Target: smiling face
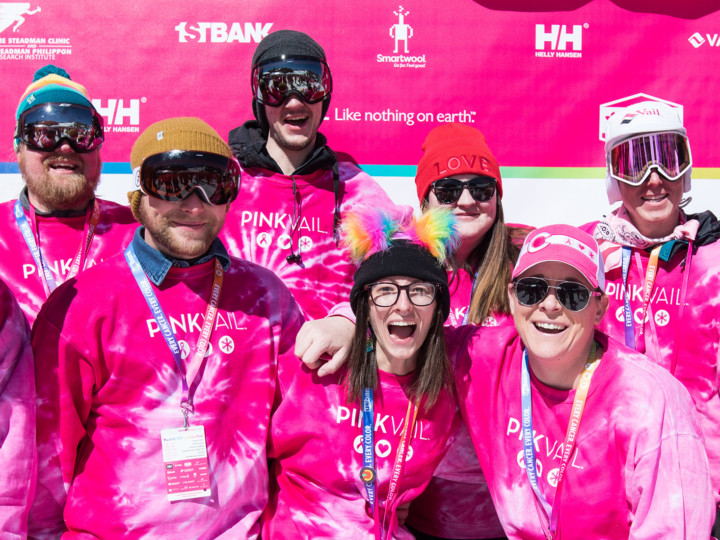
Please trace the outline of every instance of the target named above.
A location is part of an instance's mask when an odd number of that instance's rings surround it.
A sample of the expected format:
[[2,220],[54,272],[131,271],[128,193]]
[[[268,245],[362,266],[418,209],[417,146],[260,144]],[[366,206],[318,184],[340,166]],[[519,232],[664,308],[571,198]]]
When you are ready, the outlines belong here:
[[202,201],[195,190],[190,196],[179,202],[169,202],[147,195],[143,196],[138,210],[140,223],[145,227],[145,241],[152,247],[165,254],[175,258],[188,260],[200,257],[207,252],[223,225],[229,205],[214,206]]
[[17,153],[20,172],[27,186],[30,202],[36,208],[42,211],[65,210],[80,210],[85,208],[92,197],[99,182],[102,165],[99,148],[85,153],[76,153],[68,143],[64,142],[58,148],[49,152],[29,149],[26,145],[21,143]]
[[648,179],[639,186],[632,186],[622,182],[618,182],[623,204],[627,210],[633,223],[642,234],[649,238],[661,238],[670,234],[679,222],[679,207],[683,194],[683,178],[673,181],[668,180],[654,169]]
[[314,146],[318,128],[322,120],[322,114],[323,102],[309,104],[292,93],[278,108],[265,105],[265,112],[269,126],[268,151],[272,153],[273,147],[286,152],[298,152],[306,150],[311,150]]
[[[491,200],[484,202],[475,201],[471,195],[468,189],[463,189],[461,196],[456,202],[448,205],[443,204],[438,201],[432,189],[428,193],[428,207],[450,207],[457,220],[457,229],[461,238],[461,244],[456,255],[457,262],[461,264],[469,254],[482,240],[495,222],[497,206],[497,188]],[[475,174],[462,174],[448,177],[463,181],[466,181],[478,175]]]
[[[432,325],[433,317],[437,304],[437,297],[428,306],[416,306],[410,302],[406,289],[402,290],[395,304],[389,307],[379,307],[368,297],[370,315],[369,320],[371,326],[376,337],[376,357],[379,369],[383,371],[403,375],[413,371],[416,366],[418,353],[425,341]],[[380,280],[401,285],[406,285],[419,282],[417,279],[399,276],[392,276]]]
[[[527,350],[532,369],[537,377],[547,384],[552,382],[554,386],[571,388],[576,375],[580,374],[593,340],[595,327],[601,320],[608,306],[608,300],[606,295],[590,297],[588,305],[581,311],[571,311],[563,306],[557,299],[554,289],[550,289],[547,296],[540,303],[530,306],[525,306],[519,303],[511,283],[509,289],[511,311],[513,315],[516,328]],[[587,279],[574,267],[558,262],[544,262],[530,268],[518,277],[540,277],[550,280],[578,282],[593,290]]]

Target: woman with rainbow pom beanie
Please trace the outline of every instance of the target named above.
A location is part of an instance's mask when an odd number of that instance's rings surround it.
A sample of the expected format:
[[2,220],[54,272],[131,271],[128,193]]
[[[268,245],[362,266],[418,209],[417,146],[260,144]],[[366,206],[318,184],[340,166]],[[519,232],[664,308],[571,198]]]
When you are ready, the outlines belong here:
[[349,301],[358,320],[347,366],[321,381],[315,373],[298,361],[279,365],[277,403],[271,423],[269,451],[272,481],[270,499],[263,520],[263,538],[414,538],[398,520],[398,507],[404,507],[425,489],[446,450],[459,421],[442,327],[450,310],[447,275],[442,264],[459,240],[451,213],[436,209],[416,218],[402,212],[390,213],[369,209],[344,216],[343,242],[358,265]]

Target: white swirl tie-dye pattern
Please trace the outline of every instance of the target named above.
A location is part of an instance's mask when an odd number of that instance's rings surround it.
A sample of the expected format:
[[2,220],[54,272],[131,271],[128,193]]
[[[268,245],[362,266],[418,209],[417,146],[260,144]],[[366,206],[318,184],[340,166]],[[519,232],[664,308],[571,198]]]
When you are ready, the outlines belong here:
[[[238,200],[243,203],[232,205],[220,236],[232,256],[240,257],[270,269],[279,276],[291,291],[308,319],[322,318],[336,305],[346,301],[349,296],[355,267],[333,237],[333,225],[335,202],[332,170],[318,170],[310,174],[289,176],[262,169],[243,169]],[[340,189],[340,211],[344,212],[359,204],[387,207],[393,206],[389,197],[372,178],[349,163],[339,163]],[[287,263],[286,258],[292,252],[302,255],[302,264]],[[293,202],[293,177],[298,191]],[[297,217],[297,226],[293,227],[293,216]]]
[[[0,251],[3,255],[0,259],[0,273],[11,289],[31,325],[45,300],[46,296],[34,259],[16,223],[13,211],[15,200],[0,204]],[[67,278],[72,262],[84,237],[85,216],[71,217],[47,217],[37,216],[35,220],[39,231],[39,247],[57,283],[62,283]],[[129,207],[98,199],[101,214],[84,266],[88,268],[118,253],[130,243],[133,234],[138,225],[133,217]],[[29,213],[25,211],[29,223],[31,223]]]
[[0,538],[21,539],[27,536],[29,507],[34,492],[37,470],[37,458],[33,442],[35,437],[35,386],[32,355],[30,347],[30,330],[26,319],[9,289],[4,283],[0,282],[0,461]]
[[[565,477],[559,514],[559,527],[561,538],[601,538],[611,540],[634,538],[665,538],[708,539],[715,512],[707,460],[697,417],[688,392],[668,372],[599,332],[595,337],[605,352],[592,380],[576,442]],[[514,328],[463,328],[459,330],[449,329],[449,345],[457,359],[455,378],[459,402],[507,537],[514,539],[545,539],[541,524],[548,522],[536,511],[535,497],[524,469],[520,388],[522,344]],[[555,474],[559,466],[575,391],[560,391],[547,387],[532,376],[533,423],[540,490],[551,505],[555,497]]]
[[[112,538],[256,538],[259,532],[258,520],[267,500],[266,439],[275,386],[278,357],[288,355],[296,363],[292,350],[302,318],[291,294],[270,271],[234,258],[225,278],[209,353],[194,400],[195,409],[189,423],[205,427],[212,493],[211,497],[171,503],[167,500],[160,436],[161,429],[181,427],[181,379],[172,356],[121,253],[61,286],[39,314],[34,333],[39,395],[38,429],[40,480],[30,519],[39,537],[63,531],[63,504],[68,536]],[[194,351],[210,293],[214,261],[188,268],[171,268],[160,287],[153,288],[183,349]]]
[[[279,379],[281,399],[272,419],[269,452],[271,472],[275,482],[271,489],[270,501],[263,519],[263,537],[274,539],[374,539],[372,511],[359,473],[363,466],[362,443],[362,409],[360,402],[348,404],[340,373],[321,379],[299,363],[288,358],[281,360]],[[395,508],[416,498],[428,484],[435,468],[447,450],[451,436],[459,422],[455,399],[444,391],[428,413],[420,410],[403,471],[399,481],[398,494],[388,519],[390,533],[387,538],[414,538],[404,527],[398,527]],[[378,371],[380,388],[375,393],[375,464],[378,474],[376,486],[381,521],[386,515],[385,503],[397,449],[402,434],[408,402],[404,389],[411,383],[413,375],[399,376]]]
[[[713,477],[713,488],[716,500],[720,503],[720,363],[717,358],[720,351],[720,241],[698,247],[691,259],[683,316],[680,320],[680,308],[687,250],[683,249],[667,262],[660,260],[646,320],[644,335],[640,334],[642,314],[642,290],[650,253],[640,249],[633,249],[628,277],[637,346],[644,345],[646,355],[657,364],[670,370],[673,357],[677,362],[674,374],[688,390],[700,415],[701,425]],[[608,310],[600,326],[605,333],[624,343],[623,284],[621,267],[606,269],[606,291],[610,301]],[[595,223],[584,225],[583,230],[592,232]],[[643,267],[639,269],[636,260],[639,255]]]

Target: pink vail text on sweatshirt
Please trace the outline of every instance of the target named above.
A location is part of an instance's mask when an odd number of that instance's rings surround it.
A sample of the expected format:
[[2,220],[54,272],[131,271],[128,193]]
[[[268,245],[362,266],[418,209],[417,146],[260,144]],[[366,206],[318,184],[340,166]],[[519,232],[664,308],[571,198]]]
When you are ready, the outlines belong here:
[[[411,505],[407,522],[413,528],[424,533],[441,538],[470,539],[502,537],[504,533],[496,512],[472,442],[466,426],[462,423],[448,452],[439,465],[428,487]],[[466,321],[475,276],[462,268],[455,272],[448,271],[451,299],[451,313],[445,324],[458,327]],[[496,313],[485,320],[482,326],[514,325],[513,319],[506,314]]]
[[[363,467],[362,404],[347,402],[342,373],[320,379],[294,358],[281,359],[279,379],[280,400],[272,419],[269,447],[272,483],[269,505],[263,517],[263,537],[274,539],[375,539],[373,514],[360,473]],[[386,538],[414,538],[405,528],[397,524],[396,508],[416,498],[431,479],[433,471],[446,451],[453,432],[460,420],[454,397],[444,390],[429,412],[420,407],[392,508],[385,506],[398,447],[403,433],[409,401],[406,392],[414,374],[399,376],[379,371],[379,388],[374,393],[374,443],[377,497],[380,521],[387,519]]]
[[[0,251],[3,255],[0,259],[0,273],[11,289],[31,325],[47,297],[36,263],[18,226],[14,214],[15,200],[0,204]],[[35,224],[34,237],[57,284],[64,282],[68,277],[74,259],[85,239],[86,226],[86,216],[65,217],[31,216],[29,211],[25,210],[24,214],[29,224]],[[85,268],[89,268],[118,253],[129,244],[138,225],[129,208],[112,202],[97,199],[100,215],[90,246],[85,258]]]
[[[559,535],[563,538],[601,538],[605,539],[666,538],[708,539],[715,512],[707,461],[695,411],[687,391],[668,372],[599,332],[595,336],[604,353],[593,376],[573,451],[564,476],[559,514]],[[507,537],[543,540],[547,517],[537,501],[525,469],[522,435],[521,370],[523,346],[514,328],[464,328],[447,336],[457,362],[455,377],[459,402]],[[549,388],[531,375],[532,413],[539,490],[552,506],[556,495],[556,483],[575,392]]]
[[0,280],[0,378],[0,472],[0,537],[19,540],[27,537],[29,508],[34,494],[37,475],[37,458],[35,446],[35,387],[32,352],[30,348],[30,330],[26,319],[8,287]]
[[[636,346],[653,361],[667,369],[688,389],[698,411],[709,460],[716,500],[720,502],[720,363],[717,358],[720,351],[720,304],[715,300],[720,290],[720,241],[696,247],[690,261],[686,262],[687,249],[682,249],[668,260],[659,262],[643,326],[643,291],[650,253],[641,249],[631,249],[628,283]],[[601,330],[621,342],[625,342],[623,277],[621,265],[610,268],[606,260],[606,291],[610,301],[608,310],[600,326]],[[592,231],[595,224],[588,224],[582,228]],[[682,310],[683,289],[685,293],[684,306]],[[688,265],[690,274],[685,276]]]
[[[348,300],[352,284],[352,277],[356,269],[333,235],[335,200],[332,171],[319,169],[307,175],[288,176],[262,169],[254,168],[243,170],[238,198],[244,204],[232,205],[220,236],[230,255],[243,258],[265,267],[276,273],[289,288],[308,319],[324,318],[332,307]],[[340,184],[340,211],[345,212],[359,204],[388,207],[393,205],[386,193],[372,178],[350,163],[340,162],[339,166]],[[288,262],[287,257],[294,254],[301,258],[301,263]]]
[[[38,385],[38,448],[40,467],[38,491],[30,517],[39,535],[58,535],[66,525],[68,537],[135,538],[257,538],[260,529],[259,517],[267,502],[268,481],[266,447],[270,414],[275,394],[278,357],[288,356],[288,362],[298,362],[292,351],[302,317],[289,291],[273,273],[246,261],[232,259],[224,281],[206,361],[200,374],[189,425],[205,427],[211,496],[169,503],[160,431],[184,426],[181,412],[182,380],[165,340],[122,254],[59,286],[39,314],[33,333]],[[160,287],[152,287],[185,356],[196,349],[213,283],[214,260],[187,268],[171,267]]]

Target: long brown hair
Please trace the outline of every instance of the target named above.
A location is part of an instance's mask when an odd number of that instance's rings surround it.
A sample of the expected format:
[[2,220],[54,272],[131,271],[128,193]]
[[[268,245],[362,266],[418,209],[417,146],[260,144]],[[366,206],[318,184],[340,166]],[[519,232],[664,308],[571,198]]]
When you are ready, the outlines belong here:
[[[443,389],[451,390],[453,386],[450,364],[447,354],[444,336],[444,318],[436,296],[433,319],[426,338],[419,351],[414,380],[409,389],[411,399],[428,410],[434,405]],[[376,391],[378,384],[378,368],[375,353],[375,340],[369,324],[370,302],[367,290],[360,299],[356,314],[356,324],[345,379],[349,402],[360,400],[363,388],[369,387]],[[372,342],[373,350],[367,351],[368,334]]]

